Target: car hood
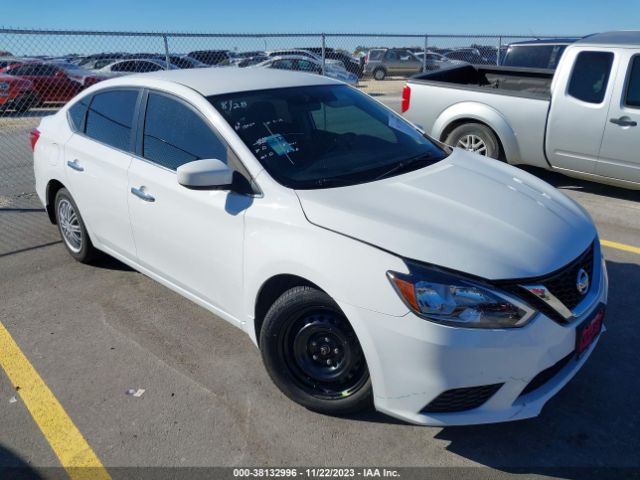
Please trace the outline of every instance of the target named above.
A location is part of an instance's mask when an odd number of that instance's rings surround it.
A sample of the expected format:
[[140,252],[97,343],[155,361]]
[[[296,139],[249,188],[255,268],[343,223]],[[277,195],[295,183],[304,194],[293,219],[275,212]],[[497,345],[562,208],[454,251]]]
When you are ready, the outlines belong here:
[[582,207],[548,184],[517,168],[461,150],[455,149],[448,158],[431,166],[416,171],[379,181],[347,187],[316,190],[296,190],[305,214],[310,222],[386,250],[403,257],[463,272],[492,280],[536,277],[555,271],[573,260],[593,242],[597,234],[591,218]]

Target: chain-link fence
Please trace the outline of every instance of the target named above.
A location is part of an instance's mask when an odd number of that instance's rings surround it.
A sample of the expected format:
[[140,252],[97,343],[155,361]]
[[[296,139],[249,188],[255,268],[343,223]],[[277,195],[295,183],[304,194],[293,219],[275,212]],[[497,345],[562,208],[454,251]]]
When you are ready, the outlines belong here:
[[48,227],[33,188],[32,154],[29,143],[29,131],[38,125],[41,117],[52,114],[84,88],[108,78],[132,73],[179,68],[250,68],[258,75],[261,67],[299,70],[333,77],[352,84],[392,106],[399,106],[402,87],[406,78],[421,71],[438,69],[463,61],[478,64],[498,65],[503,61],[508,45],[512,42],[531,39],[530,36],[508,35],[474,36],[460,35],[355,34],[228,34],[56,31],[0,29],[0,232],[0,256],[56,240],[55,231]]

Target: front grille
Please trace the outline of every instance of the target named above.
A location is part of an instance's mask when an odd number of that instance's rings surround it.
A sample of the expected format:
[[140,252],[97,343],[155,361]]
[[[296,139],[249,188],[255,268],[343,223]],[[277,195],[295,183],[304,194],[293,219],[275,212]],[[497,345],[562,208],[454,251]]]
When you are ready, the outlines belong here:
[[541,387],[558,374],[568,363],[574,356],[574,352],[571,353],[554,364],[541,372],[533,378],[521,393],[520,396],[525,395]]
[[519,280],[517,284],[511,282],[499,285],[505,290],[516,295],[524,300],[537,310],[559,323],[566,324],[567,320],[544,301],[526,289],[519,284],[542,284],[561,302],[571,311],[585,298],[577,289],[577,279],[578,273],[582,268],[588,273],[590,281],[590,289],[594,282],[593,276],[594,268],[594,245],[592,244],[588,249],[568,265],[549,275],[532,279]]
[[542,280],[541,283],[547,287],[551,293],[555,296],[568,308],[572,310],[577,306],[584,297],[577,289],[577,276],[580,269],[584,269],[588,274],[593,285],[593,271],[594,249],[592,244],[589,249],[567,267],[558,273]]
[[441,413],[458,412],[477,408],[483,404],[500,389],[503,383],[489,385],[452,389],[442,393],[422,409],[420,413]]

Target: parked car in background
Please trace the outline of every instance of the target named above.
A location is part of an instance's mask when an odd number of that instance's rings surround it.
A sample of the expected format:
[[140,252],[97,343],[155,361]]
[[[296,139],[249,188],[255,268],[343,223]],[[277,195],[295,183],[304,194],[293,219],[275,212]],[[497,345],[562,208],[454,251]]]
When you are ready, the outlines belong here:
[[383,80],[388,76],[409,76],[423,71],[423,62],[407,49],[394,48],[392,49],[374,49],[370,50],[366,58],[366,62],[364,66],[364,74],[372,76],[376,80]]
[[[315,53],[305,49],[285,49],[283,50],[277,50],[266,52],[266,55],[270,57],[276,57],[289,56],[293,55],[306,57],[314,61],[314,62],[322,64],[322,56]],[[335,69],[342,69],[346,71],[345,66],[342,61],[328,58],[329,57],[325,57],[324,65],[331,65]]]
[[455,60],[462,61],[472,64],[489,65],[494,65],[498,62],[494,61],[491,61],[482,55],[477,48],[460,48],[444,54],[444,56],[451,60]]
[[0,74],[0,113],[9,110],[14,110],[18,112],[25,112],[39,103],[39,98],[33,87],[32,81],[4,74]]
[[[202,68],[206,68],[211,66],[187,55],[169,55],[169,62],[176,67],[181,69]],[[154,59],[165,60],[166,57],[163,55],[155,55]]]
[[[510,421],[533,417],[582,368],[596,348],[601,335],[608,290],[606,269],[596,228],[586,210],[556,189],[527,172],[433,141],[399,115],[359,90],[325,77],[271,70],[223,68],[165,71],[113,79],[94,86],[54,115],[44,117],[31,136],[36,192],[52,223],[57,223],[64,248],[77,261],[90,263],[102,250],[246,332],[261,355],[266,370],[283,394],[306,408],[328,414],[343,415],[372,408],[415,424],[442,426]],[[603,354],[598,360],[615,369]],[[213,343],[226,340],[212,333]]]
[[110,64],[123,59],[120,57],[105,57],[103,58],[98,58],[89,60],[77,65],[81,66],[79,67],[85,68],[91,70],[99,70]]
[[55,62],[47,61],[47,63],[63,70],[68,77],[80,83],[85,88],[106,79],[110,78],[110,75],[105,75],[97,73],[94,71],[84,68],[72,63],[66,63],[57,61]]
[[[85,68],[91,69],[100,67],[95,66],[96,62],[103,61],[108,61],[108,63],[115,61],[116,60],[125,58],[129,55],[127,53],[119,52],[113,52],[111,53],[98,53],[76,58],[70,63],[75,63]],[[102,66],[106,65],[107,63],[104,63]]]
[[216,65],[223,61],[234,57],[233,53],[227,50],[199,50],[197,51],[193,51],[186,54],[190,57],[210,66]]
[[548,39],[525,41],[510,44],[507,48],[507,50],[501,65],[511,67],[535,68],[546,69],[556,69],[562,55],[567,47],[580,39],[578,38],[566,38],[564,39]]
[[[460,61],[450,59],[443,55],[435,52],[429,51],[425,52],[423,51],[414,52],[415,57],[421,62],[426,63],[426,70],[437,70],[449,66],[461,63]],[[426,62],[422,62],[425,57],[426,55]]]
[[[322,75],[323,71],[322,62],[310,57],[298,55],[285,55],[281,56],[275,56],[253,66],[258,67],[271,68],[275,69],[297,71]],[[330,64],[325,64],[324,73],[325,76],[341,81],[354,86],[358,84],[358,76],[348,72],[342,68],[338,68]]]
[[640,189],[640,39],[640,32],[610,32],[586,37],[568,46],[561,58],[556,71],[507,67],[479,67],[468,65],[422,75],[409,80],[403,94],[402,109],[409,120],[424,126],[431,136],[448,144],[513,164],[525,164],[557,171],[571,176],[634,189]]
[[42,62],[27,62],[12,65],[0,70],[1,73],[28,80],[33,84],[33,88],[38,98],[38,103],[49,103],[67,102],[83,89],[105,79],[105,76],[79,69],[65,68],[61,65]]
[[[356,75],[360,78],[363,74],[364,63],[350,55],[332,48],[325,48],[325,59],[336,60],[341,62],[347,71]],[[317,55],[321,58],[322,54],[322,48],[314,47],[306,49],[309,51]]]
[[132,59],[118,60],[107,65],[97,71],[104,73],[118,74],[141,73],[172,69],[176,69],[179,68],[172,64],[167,64],[165,60],[149,58],[150,59]]
[[246,67],[256,65],[267,60],[271,57],[264,55],[256,55],[258,56],[249,57],[240,59],[235,65],[239,67]]

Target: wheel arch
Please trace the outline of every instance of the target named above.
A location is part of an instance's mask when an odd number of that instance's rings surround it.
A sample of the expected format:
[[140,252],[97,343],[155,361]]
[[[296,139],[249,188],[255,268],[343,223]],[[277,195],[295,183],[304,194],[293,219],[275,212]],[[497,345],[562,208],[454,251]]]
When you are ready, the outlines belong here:
[[56,218],[54,206],[56,194],[61,188],[66,188],[64,184],[60,181],[56,179],[52,179],[47,183],[46,190],[46,202],[45,209],[51,223],[56,225]]
[[325,293],[328,293],[316,284],[299,275],[291,274],[278,274],[271,277],[264,282],[259,289],[254,304],[254,331],[256,344],[259,344],[260,333],[264,319],[271,305],[286,291],[297,286],[308,286],[319,290]]
[[514,164],[520,162],[520,152],[515,133],[507,121],[500,112],[490,106],[474,102],[463,102],[451,106],[443,111],[434,122],[432,130],[432,136],[440,141],[444,142],[449,134],[457,127],[466,123],[478,123],[483,125],[492,130],[498,141],[502,156],[507,163]]

